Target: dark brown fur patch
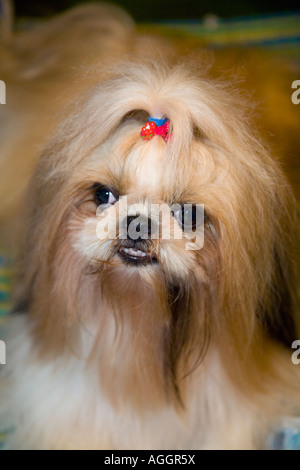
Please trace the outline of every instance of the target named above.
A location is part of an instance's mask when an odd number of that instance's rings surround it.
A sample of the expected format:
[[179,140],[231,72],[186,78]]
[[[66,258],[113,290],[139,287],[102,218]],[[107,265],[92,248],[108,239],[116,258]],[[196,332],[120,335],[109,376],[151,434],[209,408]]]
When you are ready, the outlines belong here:
[[[207,323],[205,318],[204,297],[200,298],[201,287],[188,282],[188,283],[174,284],[168,285],[168,302],[170,313],[170,320],[165,332],[165,361],[164,366],[167,379],[167,384],[171,389],[180,405],[184,407],[183,397],[181,391],[181,385],[183,380],[194,371],[204,357],[208,347],[209,339],[209,332],[207,328]],[[199,299],[198,310],[195,303]]]
[[274,255],[275,271],[275,280],[272,286],[270,296],[271,297],[269,311],[264,313],[264,326],[268,334],[271,338],[290,350],[292,342],[298,337],[297,327],[295,320],[295,312],[296,308],[295,293],[297,287],[293,285],[293,277],[291,273],[290,259],[285,260],[284,265],[276,251]]

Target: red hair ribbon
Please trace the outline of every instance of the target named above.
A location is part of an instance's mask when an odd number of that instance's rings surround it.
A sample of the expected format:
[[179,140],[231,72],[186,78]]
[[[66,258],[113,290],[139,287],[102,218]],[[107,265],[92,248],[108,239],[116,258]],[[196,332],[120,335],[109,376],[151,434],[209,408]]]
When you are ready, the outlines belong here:
[[167,118],[163,119],[156,119],[149,116],[149,121],[143,126],[140,134],[143,139],[148,140],[152,139],[155,135],[161,136],[165,141],[168,141],[169,137],[168,133],[169,129],[169,121]]

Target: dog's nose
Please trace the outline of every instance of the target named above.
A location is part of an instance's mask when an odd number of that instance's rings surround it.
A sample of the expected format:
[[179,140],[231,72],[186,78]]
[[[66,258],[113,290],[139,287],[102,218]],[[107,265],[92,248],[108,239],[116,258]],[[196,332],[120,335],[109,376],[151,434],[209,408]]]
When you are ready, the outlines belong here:
[[127,224],[127,238],[135,241],[148,239],[151,234],[151,220],[149,217],[141,215],[133,215],[131,216],[127,216],[126,222]]

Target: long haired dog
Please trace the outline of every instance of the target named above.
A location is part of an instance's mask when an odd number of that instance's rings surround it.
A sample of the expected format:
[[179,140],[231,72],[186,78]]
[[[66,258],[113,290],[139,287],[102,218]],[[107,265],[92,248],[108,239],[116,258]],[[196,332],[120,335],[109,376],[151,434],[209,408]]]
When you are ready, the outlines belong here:
[[[1,376],[1,424],[8,428],[7,447],[21,449],[184,449],[208,448],[229,449],[268,448],[270,436],[280,428],[284,420],[299,413],[299,372],[291,360],[291,344],[298,336],[295,291],[295,251],[296,211],[290,188],[276,162],[250,129],[248,116],[241,103],[225,86],[206,77],[188,64],[126,63],[77,102],[73,114],[60,125],[44,149],[31,182],[22,210],[26,214],[19,279],[16,288],[16,309],[7,329],[7,363]],[[159,215],[153,212],[153,207],[164,208]],[[133,225],[140,236],[134,238]]]

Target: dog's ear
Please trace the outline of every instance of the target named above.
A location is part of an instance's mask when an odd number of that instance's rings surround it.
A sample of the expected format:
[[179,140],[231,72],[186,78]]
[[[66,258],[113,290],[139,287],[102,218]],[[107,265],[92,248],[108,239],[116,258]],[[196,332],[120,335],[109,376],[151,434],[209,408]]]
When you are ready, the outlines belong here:
[[297,304],[297,288],[296,277],[294,271],[293,260],[285,259],[284,261],[275,250],[274,254],[275,272],[274,280],[270,292],[270,299],[268,311],[264,313],[264,325],[267,332],[270,337],[284,346],[290,348],[293,341],[297,338],[299,333],[297,317],[298,313]]
[[270,338],[285,347],[290,349],[293,341],[298,338],[300,333],[299,288],[299,214],[297,210],[297,204],[293,194],[291,186],[282,173],[280,166],[275,168],[277,182],[269,206],[271,211],[268,215],[269,234],[272,235],[273,242],[270,248],[270,264],[269,271],[271,275],[267,281],[267,289],[262,296],[264,297],[259,308],[264,329]]

